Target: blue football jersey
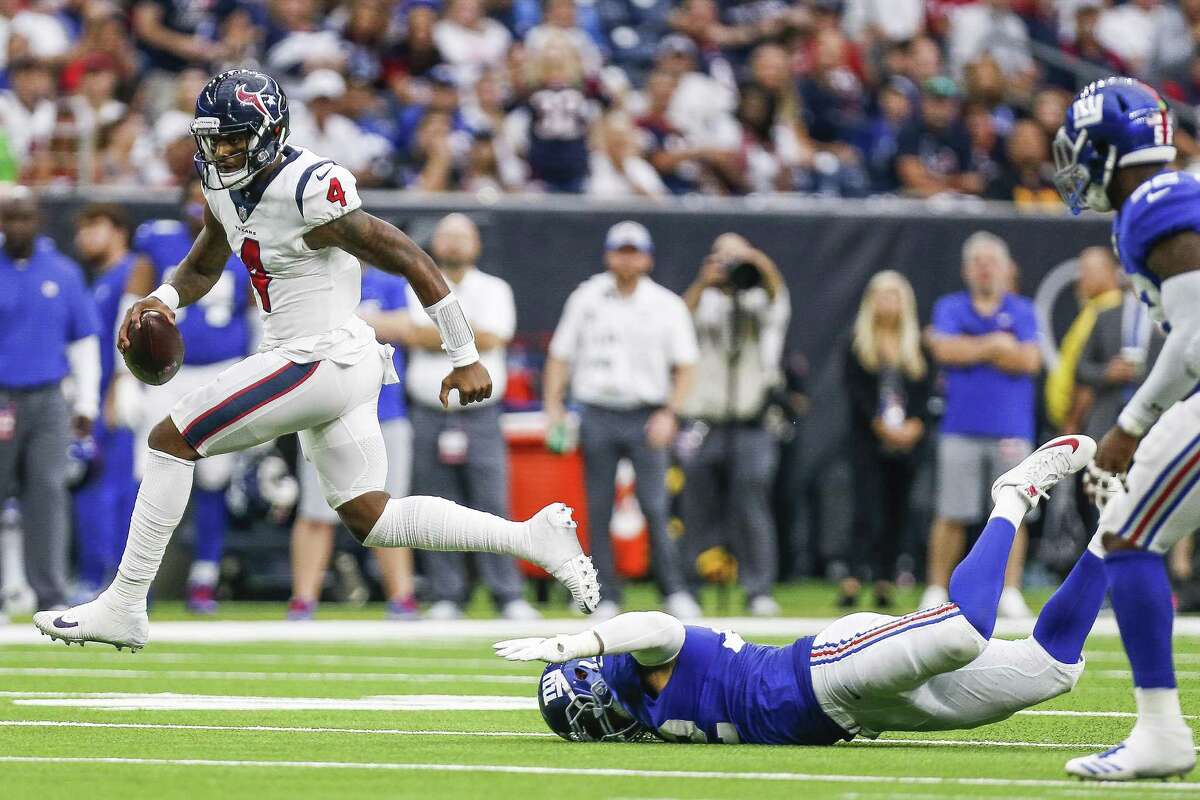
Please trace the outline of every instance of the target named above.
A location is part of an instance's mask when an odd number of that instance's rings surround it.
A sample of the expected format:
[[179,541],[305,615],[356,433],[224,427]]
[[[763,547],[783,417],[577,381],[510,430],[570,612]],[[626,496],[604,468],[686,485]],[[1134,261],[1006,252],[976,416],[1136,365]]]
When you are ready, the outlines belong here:
[[134,254],[129,254],[110,270],[96,277],[90,286],[91,291],[99,316],[99,338],[101,369],[100,395],[102,399],[106,395],[113,373],[116,355],[116,347],[115,336],[121,299],[135,260]]
[[[209,292],[196,303],[178,310],[176,320],[185,345],[184,364],[199,365],[215,363],[245,356],[250,348],[250,330],[247,314],[249,303],[249,272],[236,256],[231,256],[217,282]],[[184,224],[178,221],[162,219],[145,223],[138,228],[134,240],[134,249],[149,260],[154,267],[158,283],[165,281],[190,249],[194,238]]]
[[1152,318],[1161,324],[1166,324],[1160,297],[1160,280],[1145,264],[1153,245],[1169,235],[1188,230],[1200,233],[1200,180],[1188,173],[1163,171],[1142,183],[1128,199],[1113,220],[1113,248],[1136,291],[1149,308]]
[[685,641],[665,689],[655,697],[646,692],[636,660],[627,653],[601,658],[601,674],[622,704],[639,722],[669,741],[708,743],[737,743],[827,745],[851,737],[821,711],[812,688],[809,665],[813,637],[806,637],[785,648],[746,643],[737,633],[687,625]]
[[[363,271],[360,309],[367,311],[392,311],[407,308],[407,280],[371,267]],[[405,357],[403,348],[396,346],[393,359],[400,382],[382,386],[378,400],[378,417],[381,422],[405,417],[407,413],[404,389]]]

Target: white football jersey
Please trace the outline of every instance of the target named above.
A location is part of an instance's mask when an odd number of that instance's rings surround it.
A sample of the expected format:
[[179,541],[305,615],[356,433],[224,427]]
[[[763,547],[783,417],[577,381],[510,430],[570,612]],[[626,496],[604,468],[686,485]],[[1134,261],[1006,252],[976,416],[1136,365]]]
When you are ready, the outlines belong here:
[[305,234],[362,206],[354,177],[346,168],[302,148],[289,146],[284,148],[284,162],[257,197],[242,190],[203,190],[209,207],[224,229],[231,248],[249,270],[256,301],[264,315],[262,351],[273,350],[298,364],[328,358],[341,363],[354,364],[370,351],[375,339],[373,330],[354,314],[360,301],[361,269],[358,258],[338,248],[310,249],[304,241]]

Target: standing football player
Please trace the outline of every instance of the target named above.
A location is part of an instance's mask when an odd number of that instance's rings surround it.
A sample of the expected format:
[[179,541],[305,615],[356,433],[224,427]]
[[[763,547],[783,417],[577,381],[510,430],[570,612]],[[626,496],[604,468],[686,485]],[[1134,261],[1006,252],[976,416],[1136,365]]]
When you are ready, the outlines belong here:
[[206,203],[203,229],[169,281],[131,307],[118,334],[118,348],[126,352],[146,313],[157,313],[174,322],[177,309],[199,302],[216,284],[232,251],[245,263],[264,322],[264,336],[258,351],[183,398],[149,434],[146,468],[131,522],[127,545],[113,583],[92,602],[61,612],[38,612],[33,622],[45,634],[68,641],[95,641],[139,649],[148,641],[147,593],[190,494],[197,459],[245,449],[296,431],[305,456],[316,467],[325,498],[354,536],[366,546],[500,552],[535,562],[565,584],[582,610],[590,613],[598,602],[599,588],[591,560],[581,553],[569,507],[553,503],[526,522],[513,522],[433,497],[391,498],[384,489],[388,462],[375,408],[381,385],[397,381],[389,346],[377,343],[374,330],[353,313],[360,302],[361,261],[405,277],[437,326],[454,368],[440,386],[443,404],[457,391],[462,406],[488,397],[492,385],[461,307],[429,256],[396,228],[363,211],[353,175],[333,161],[287,144],[289,117],[286,96],[271,76],[238,68],[213,77],[200,93],[192,126]]
[[[211,290],[189,308],[177,311],[175,320],[185,346],[183,362],[176,376],[169,383],[148,388],[143,402],[146,409],[172,408],[185,394],[206,385],[249,354],[252,342],[252,329],[249,275],[239,260],[231,254]],[[194,530],[193,558],[187,584],[187,609],[193,613],[210,614],[216,611],[215,591],[228,522],[225,494],[236,462],[233,452],[199,460],[195,469],[195,485],[192,496],[192,522]],[[198,174],[184,185],[179,219],[162,219],[146,222],[137,229],[133,245],[140,257],[126,286],[129,306],[172,277],[204,226],[204,194]],[[138,442],[146,441],[157,419],[147,412],[138,431]],[[147,450],[139,447],[136,459],[137,474],[144,475]],[[136,381],[126,369],[120,380]]]
[[1103,511],[1089,549],[1104,560],[1112,605],[1133,673],[1138,719],[1126,741],[1104,752],[1068,761],[1067,772],[1090,780],[1124,780],[1185,774],[1195,766],[1194,735],[1181,714],[1172,657],[1173,605],[1163,554],[1200,524],[1200,398],[1193,394],[1200,372],[1200,179],[1167,168],[1175,157],[1169,108],[1151,87],[1130,78],[1115,77],[1091,83],[1077,95],[1055,140],[1056,184],[1070,210],[1114,211],[1112,244],[1134,287],[1167,335],[1158,360],[1100,443],[1088,477]]

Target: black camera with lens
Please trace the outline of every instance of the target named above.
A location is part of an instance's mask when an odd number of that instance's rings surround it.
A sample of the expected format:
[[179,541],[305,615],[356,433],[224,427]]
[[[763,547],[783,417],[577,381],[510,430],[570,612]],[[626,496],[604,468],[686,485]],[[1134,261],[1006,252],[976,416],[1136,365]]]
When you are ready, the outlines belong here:
[[761,286],[763,282],[762,274],[759,268],[754,262],[747,260],[732,262],[726,265],[726,284],[736,292],[743,292]]

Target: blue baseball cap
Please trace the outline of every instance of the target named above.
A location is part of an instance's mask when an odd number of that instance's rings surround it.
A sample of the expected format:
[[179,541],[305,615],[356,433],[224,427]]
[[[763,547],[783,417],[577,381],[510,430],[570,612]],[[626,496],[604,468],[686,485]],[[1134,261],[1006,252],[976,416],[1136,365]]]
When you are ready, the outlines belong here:
[[645,253],[654,253],[654,245],[649,232],[642,224],[629,220],[618,223],[611,227],[606,235],[605,248],[609,251],[630,247]]

